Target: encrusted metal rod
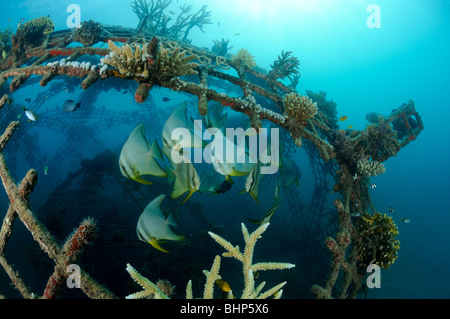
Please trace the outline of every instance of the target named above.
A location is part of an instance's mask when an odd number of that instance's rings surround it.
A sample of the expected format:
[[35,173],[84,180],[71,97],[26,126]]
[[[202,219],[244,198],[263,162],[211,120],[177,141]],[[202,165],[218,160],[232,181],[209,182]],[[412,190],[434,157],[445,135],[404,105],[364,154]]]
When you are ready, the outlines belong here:
[[[12,229],[15,220],[17,216],[16,212],[10,204],[2,225],[0,232],[0,253],[4,253],[7,243],[12,233]],[[19,186],[19,192],[22,197],[27,201],[36,184],[37,180],[37,172],[34,170],[30,170],[22,181]]]
[[63,286],[68,275],[67,268],[69,265],[77,263],[83,249],[87,244],[95,238],[95,230],[96,226],[94,221],[91,219],[85,219],[66,242],[58,259],[53,274],[50,276],[43,294],[43,299],[52,299],[57,298]]
[[[95,236],[95,224],[92,219],[88,219],[84,220],[66,243],[63,248],[59,246],[54,238],[44,225],[41,224],[29,208],[29,196],[35,187],[37,180],[37,172],[31,169],[26,175],[18,187],[15,182],[8,169],[3,152],[4,148],[20,124],[17,122],[11,122],[0,138],[0,176],[5,190],[10,200],[10,206],[4,220],[0,234],[0,263],[7,273],[24,298],[32,298],[32,295],[18,274],[7,261],[4,256],[4,252],[7,242],[11,235],[13,223],[18,215],[35,240],[40,246],[56,263],[55,272],[50,277],[46,288],[44,292],[44,298],[56,298],[64,282],[68,275],[66,268],[69,264],[76,263],[80,255],[82,250]],[[116,298],[113,294],[93,280],[85,271],[80,270],[82,283],[88,285],[85,289],[92,297]]]
[[1,265],[5,270],[7,274],[10,278],[15,287],[18,289],[22,296],[26,299],[30,299],[32,298],[32,294],[21,278],[18,273],[13,267],[14,266],[10,265],[4,256],[3,253],[0,253],[0,263]]

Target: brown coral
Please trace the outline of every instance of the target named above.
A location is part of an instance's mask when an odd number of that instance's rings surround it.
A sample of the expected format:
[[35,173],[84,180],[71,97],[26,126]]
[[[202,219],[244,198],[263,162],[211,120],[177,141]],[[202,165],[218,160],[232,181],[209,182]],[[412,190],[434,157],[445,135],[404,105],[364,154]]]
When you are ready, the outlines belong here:
[[305,124],[307,120],[313,117],[317,114],[318,109],[317,108],[317,104],[307,97],[301,95],[297,93],[286,94],[283,98],[283,102],[285,109],[285,115],[294,118],[298,123]]
[[175,49],[165,48],[160,44],[157,60],[157,68],[160,76],[162,80],[169,80],[174,77],[179,76],[196,75],[198,72],[194,70],[199,64],[191,61],[197,59],[197,55],[193,54],[189,55],[186,55],[187,52],[180,49],[180,47],[176,47]]
[[80,27],[74,29],[74,40],[81,43],[85,47],[91,46],[100,41],[103,28],[102,24],[94,21],[90,20],[82,23]]

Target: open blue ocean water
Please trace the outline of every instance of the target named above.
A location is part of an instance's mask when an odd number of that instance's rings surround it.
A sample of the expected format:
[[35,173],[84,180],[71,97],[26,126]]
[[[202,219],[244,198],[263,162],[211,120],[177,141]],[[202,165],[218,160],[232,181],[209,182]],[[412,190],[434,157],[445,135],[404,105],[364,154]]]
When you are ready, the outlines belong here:
[[[232,55],[244,47],[253,55],[258,67],[268,70],[282,51],[289,51],[300,60],[300,78],[296,89],[298,93],[326,91],[326,96],[337,103],[337,117],[347,116],[346,120],[338,123],[342,129],[362,130],[367,126],[366,113],[375,112],[385,115],[412,99],[425,127],[418,137],[385,162],[386,172],[370,179],[377,187],[369,190],[376,211],[390,215],[398,227],[400,247],[396,261],[390,268],[381,270],[381,288],[368,289],[356,298],[450,299],[450,107],[450,1],[446,0],[210,0],[172,0],[166,11],[175,18],[183,3],[191,4],[194,12],[207,4],[211,23],[191,30],[188,37],[194,46],[211,49],[215,41],[228,40]],[[252,231],[257,227],[247,219],[259,219],[271,205],[276,179],[270,175],[262,177],[258,205],[248,193],[240,194],[245,187],[245,178],[236,178],[232,188],[223,194],[194,193],[185,204],[169,199],[173,186],[156,177],[154,185],[144,185],[131,181],[120,174],[118,160],[122,148],[132,130],[142,122],[149,142],[157,138],[161,145],[161,132],[166,120],[179,103],[187,102],[188,115],[195,119],[202,119],[197,110],[197,97],[154,85],[145,103],[136,103],[134,96],[138,84],[133,80],[111,79],[100,80],[84,91],[80,85],[82,79],[58,76],[43,87],[39,84],[41,76],[33,75],[13,93],[9,92],[10,79],[0,89],[1,95],[9,94],[14,101],[0,124],[1,133],[12,120],[20,120],[20,127],[5,149],[5,157],[17,183],[31,167],[37,170],[40,178],[30,200],[30,208],[62,244],[72,230],[87,216],[97,220],[97,237],[84,251],[79,263],[91,276],[121,298],[139,290],[125,269],[128,262],[150,280],[167,279],[175,285],[175,298],[183,298],[187,280],[192,279],[195,296],[201,297],[205,277],[202,271],[211,267],[214,257],[224,251],[207,233],[213,231],[240,248],[245,246],[241,230],[242,222]],[[318,184],[311,159],[302,146],[291,155],[301,172],[298,186],[289,189],[291,202],[282,201],[267,230],[256,243],[254,261],[275,261],[295,264],[296,268],[261,272],[259,280],[267,280],[268,286],[287,281],[282,298],[295,299],[315,298],[310,289],[313,284],[323,285],[327,278],[331,257],[323,242],[328,234],[325,225],[337,215],[333,202],[340,194],[331,192],[335,181],[328,174],[324,186],[323,218],[308,211]],[[10,27],[16,32],[18,24],[40,17],[51,17],[56,31],[68,29],[69,5],[76,4],[80,9],[81,21],[93,20],[104,25],[136,28],[140,21],[128,1],[82,0],[73,1],[28,0],[3,2],[0,14],[0,31]],[[34,293],[41,296],[55,265],[33,240],[24,225],[17,221],[5,255]],[[166,194],[164,209],[174,211],[178,221],[177,232],[185,236],[183,242],[167,241],[160,244],[169,254],[157,250],[138,238],[135,227],[145,206],[161,194]],[[243,289],[241,263],[231,258],[222,258],[221,275],[237,293]],[[0,292],[8,298],[21,298],[4,271],[0,269]],[[239,97],[243,94],[233,86],[211,78],[209,85],[220,92]],[[235,126],[244,125],[245,116],[227,109],[229,121]],[[4,218],[9,205],[7,194],[0,190],[0,217]],[[68,98],[82,103],[75,112],[64,112],[63,105]],[[64,287],[61,298],[84,298],[83,293]],[[39,117],[36,121],[27,121],[23,108],[33,109]],[[85,61],[97,63],[100,57],[85,57]],[[108,48],[107,43],[98,43],[97,47]]]

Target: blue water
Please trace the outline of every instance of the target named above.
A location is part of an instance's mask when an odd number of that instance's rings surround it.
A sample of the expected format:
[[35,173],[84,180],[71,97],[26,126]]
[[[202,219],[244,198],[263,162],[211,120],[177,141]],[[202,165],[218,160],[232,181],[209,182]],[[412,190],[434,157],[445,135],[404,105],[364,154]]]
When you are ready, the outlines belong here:
[[[366,127],[365,115],[373,111],[386,115],[393,109],[412,99],[424,123],[424,129],[418,138],[385,163],[388,172],[372,180],[378,185],[371,193],[373,203],[379,211],[387,213],[388,206],[396,207],[393,217],[399,229],[400,250],[398,259],[391,268],[382,271],[381,288],[369,290],[368,298],[450,298],[450,251],[448,247],[450,223],[450,171],[449,112],[450,72],[450,2],[442,0],[379,0],[375,1],[309,0],[226,0],[207,1],[213,23],[204,27],[204,33],[193,29],[188,36],[196,46],[212,48],[213,40],[229,39],[233,54],[244,47],[255,56],[257,65],[269,70],[271,64],[283,50],[290,51],[299,58],[301,77],[296,91],[304,95],[306,90],[327,91],[327,97],[337,102],[338,116],[348,115],[345,125],[352,125],[356,130]],[[82,112],[93,112],[97,108],[106,108],[107,112],[124,112],[152,107],[151,115],[165,119],[179,102],[188,100],[194,115],[196,102],[192,97],[155,87],[144,105],[134,103],[135,81],[107,80],[83,91],[77,79],[55,79],[45,88],[39,87],[39,78],[32,77],[13,96],[15,103],[27,106],[26,97],[42,112],[61,105],[69,97],[83,102]],[[251,217],[260,216],[264,210],[256,205],[249,196],[236,194],[213,198],[195,193],[191,199],[203,205],[202,210],[211,223],[224,226],[223,237],[241,245],[240,223]],[[262,237],[270,249],[268,259],[297,263],[296,274],[306,278],[294,280],[285,270],[271,272],[277,282],[287,279],[286,298],[310,298],[308,272],[316,266],[313,260],[300,262],[295,260],[304,248],[285,242],[279,234],[284,224],[281,219],[291,217],[280,212],[273,226],[275,230]],[[106,263],[112,259],[123,272],[118,275],[126,281],[125,263],[136,259],[135,269],[143,269],[148,256],[182,264],[188,260],[191,266],[184,274],[203,276],[201,271],[210,267],[214,255],[221,253],[221,247],[212,243],[201,262],[195,263],[195,248],[183,253],[180,245],[168,242],[167,247],[181,256],[179,261],[153,251],[134,237],[133,256],[127,256],[127,244],[112,248],[104,246]],[[72,1],[27,0],[3,3],[0,15],[0,28],[15,27],[22,17],[27,21],[37,17],[51,15],[57,30],[67,29],[67,7]],[[28,128],[28,141],[40,155],[39,162],[19,157],[14,169],[17,181],[31,166],[40,171],[40,182],[46,185],[42,169],[71,139],[41,126]],[[127,1],[79,1],[82,21],[94,20],[104,24],[137,27],[138,21]],[[84,158],[92,158],[106,148],[117,154],[134,125],[122,124],[93,133],[95,146],[82,151]],[[36,211],[56,185],[66,179],[68,172],[80,168],[69,160],[58,166],[58,178],[47,184],[48,189],[37,189],[31,205]],[[106,205],[102,214],[109,217],[112,226],[117,219],[134,223],[140,213],[138,207],[124,207],[119,203],[113,215],[113,205]],[[298,191],[308,199],[313,182],[308,160],[299,150],[296,157],[303,174]],[[181,210],[180,223],[184,232],[208,231],[208,227]],[[367,6],[376,3],[381,11],[381,28],[369,28]],[[89,128],[81,119],[83,115],[73,112],[63,124],[77,123],[69,134]],[[23,274],[39,294],[46,281],[34,283],[36,274],[33,269],[24,268]],[[75,226],[83,217],[99,213],[101,206],[80,211],[73,221]],[[145,123],[149,135],[157,135],[165,122]],[[322,275],[316,273],[310,281],[323,284],[328,269],[326,264]],[[6,294],[9,282],[3,271],[0,277],[0,290]],[[224,274],[240,271],[238,262],[230,262],[230,268],[224,270]],[[28,261],[25,252],[18,250],[16,264]],[[147,268],[145,275],[154,280],[160,277]],[[7,202],[3,193],[1,211],[6,212]],[[204,1],[188,1],[199,9]],[[113,286],[113,275],[102,284]],[[185,283],[177,284],[178,292],[183,293]],[[410,224],[400,222],[403,217],[411,218]],[[127,287],[120,297],[134,291]],[[17,226],[27,241],[26,231]],[[177,277],[176,271],[164,275]],[[162,101],[162,97],[171,97],[169,102]],[[33,125],[21,119],[21,125]],[[10,244],[20,246],[20,239]],[[242,213],[242,205],[250,210]],[[173,11],[178,8],[173,0]],[[132,228],[129,238],[135,236]],[[2,130],[9,122],[3,122]]]

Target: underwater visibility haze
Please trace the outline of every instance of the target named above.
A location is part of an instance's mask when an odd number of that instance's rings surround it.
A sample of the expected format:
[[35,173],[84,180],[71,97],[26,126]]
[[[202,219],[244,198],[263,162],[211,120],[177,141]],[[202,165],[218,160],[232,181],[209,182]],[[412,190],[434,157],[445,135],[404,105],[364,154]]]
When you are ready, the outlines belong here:
[[448,127],[450,98],[450,0],[351,0],[239,0],[27,1],[4,2],[0,15],[0,173],[4,191],[0,192],[0,296],[8,299],[23,298],[175,298],[269,298],[450,299],[449,251],[450,207],[450,148]]

